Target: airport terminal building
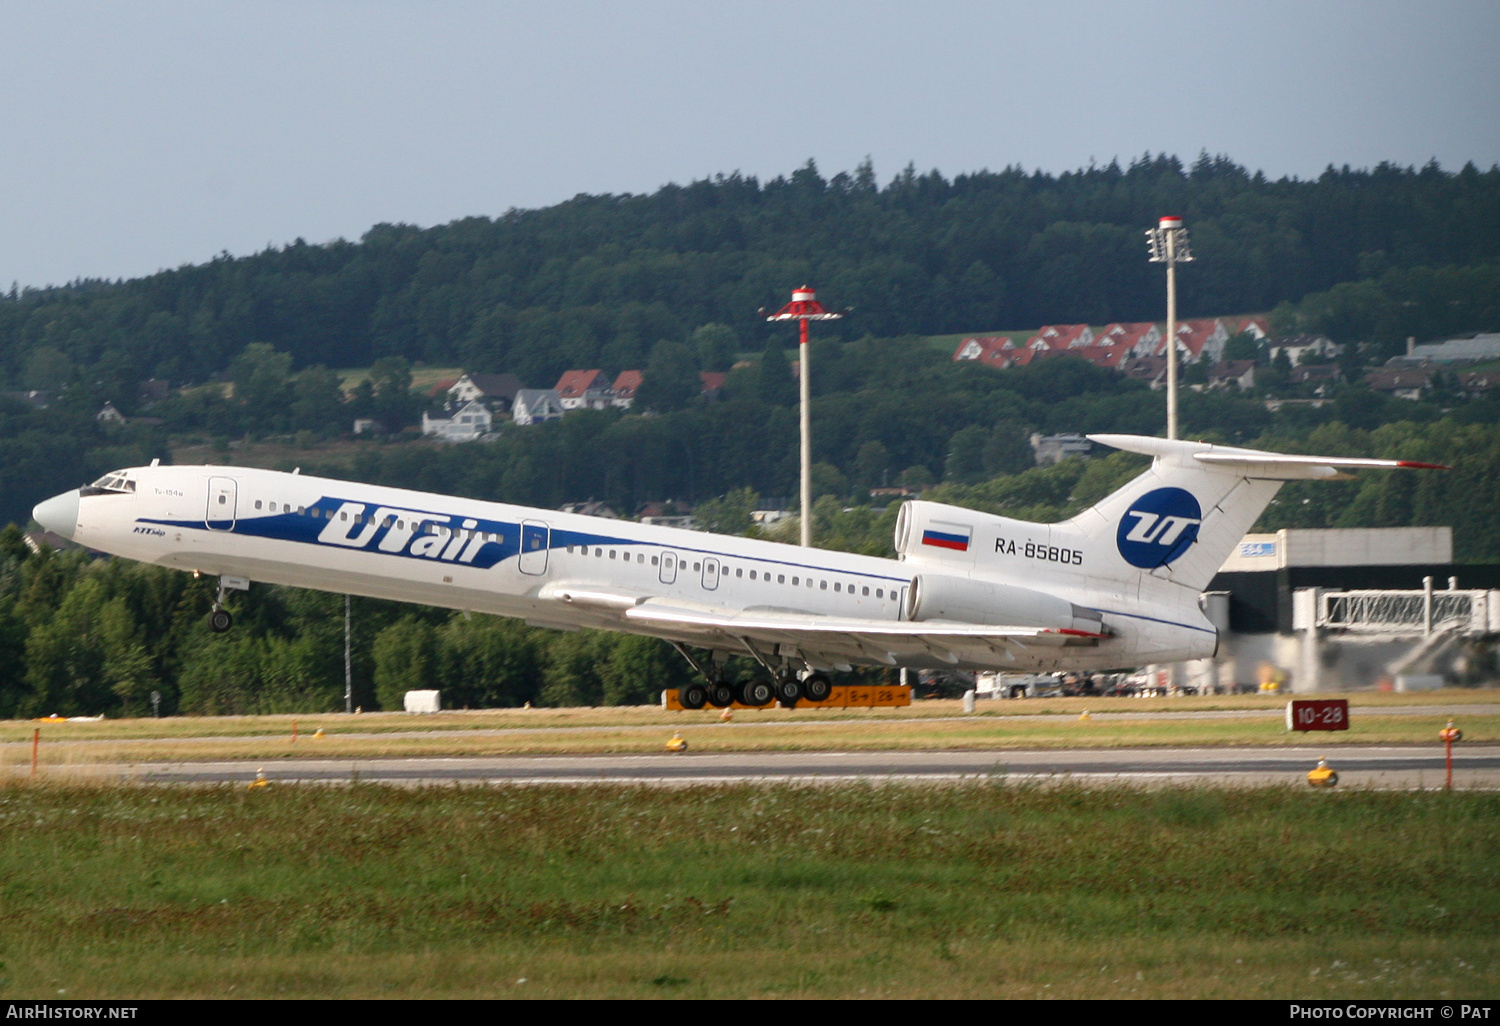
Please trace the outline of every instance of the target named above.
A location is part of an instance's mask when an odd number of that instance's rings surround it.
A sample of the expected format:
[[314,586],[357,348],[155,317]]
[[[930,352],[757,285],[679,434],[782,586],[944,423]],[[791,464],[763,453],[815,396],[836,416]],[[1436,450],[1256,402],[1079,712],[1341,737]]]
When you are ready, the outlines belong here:
[[1451,527],[1417,527],[1377,529],[1297,529],[1245,536],[1204,593],[1204,608],[1220,630],[1221,645],[1215,658],[1177,666],[1171,671],[1176,683],[1219,690],[1275,682],[1279,690],[1299,692],[1370,689],[1409,690],[1494,681],[1498,675],[1493,640],[1500,635],[1500,564],[1453,564]]

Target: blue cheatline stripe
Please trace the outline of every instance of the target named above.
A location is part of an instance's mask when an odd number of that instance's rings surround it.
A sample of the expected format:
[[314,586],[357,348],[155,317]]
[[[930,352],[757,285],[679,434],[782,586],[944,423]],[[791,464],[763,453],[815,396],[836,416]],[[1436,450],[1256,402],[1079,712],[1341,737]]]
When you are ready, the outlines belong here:
[[1199,626],[1148,616],[1142,614],[1125,612],[1101,607],[1096,607],[1101,612],[1132,618],[1139,619],[1206,633],[1217,634],[1216,630],[1212,628],[1204,628]]
[[[906,586],[910,579],[858,570],[838,569],[753,555],[744,555],[651,540],[639,540],[553,527],[539,515],[536,519],[549,525],[549,548],[610,545],[648,547],[728,560],[754,562],[808,572],[845,575]],[[395,552],[382,551],[377,547],[388,531],[383,527],[374,532],[365,546],[344,546],[317,540],[331,519],[295,513],[263,513],[258,511],[238,517],[233,528],[213,529],[216,533],[230,534],[317,545],[328,548],[424,559],[432,557],[414,555],[405,549]],[[466,519],[477,520],[476,532],[499,535],[500,542],[487,542],[467,565],[484,569],[515,556],[520,550],[520,523],[403,507],[403,512],[417,515],[413,519],[437,522],[454,530]],[[347,503],[365,506],[366,514],[384,504],[323,496],[305,508],[331,514]],[[203,520],[170,520],[139,518],[137,522],[191,530],[209,530]],[[363,530],[363,526],[351,528],[351,535]]]

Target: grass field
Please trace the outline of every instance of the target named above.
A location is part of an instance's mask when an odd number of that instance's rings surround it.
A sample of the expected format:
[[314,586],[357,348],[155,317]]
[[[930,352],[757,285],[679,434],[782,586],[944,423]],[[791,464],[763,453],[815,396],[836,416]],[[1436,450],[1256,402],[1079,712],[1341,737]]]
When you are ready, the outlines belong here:
[[702,787],[683,791],[613,787],[388,789],[372,786],[185,789],[28,785],[0,789],[0,997],[297,997],[1480,997],[1500,986],[1500,796],[1482,793],[1035,787],[976,783],[959,786]]
[[[1459,714],[1466,745],[1500,741],[1500,692],[1455,690],[1415,695],[1372,694],[1351,696],[1351,729],[1339,733],[1289,734],[1278,714],[1286,698],[1237,696],[1160,699],[1053,699],[980,703],[974,716],[963,716],[959,702],[923,702],[901,709],[740,711],[729,724],[719,720],[719,711],[669,712],[654,707],[494,710],[415,716],[396,714],[143,719],[86,723],[41,724],[40,762],[46,767],[99,763],[217,759],[338,758],[457,755],[642,753],[660,751],[670,733],[681,729],[696,752],[766,751],[1060,748],[1181,745],[1307,746],[1322,749],[1344,744],[1437,744],[1437,734],[1453,706],[1483,707],[1487,712]],[[29,762],[34,722],[0,721],[0,768],[14,772]],[[1410,714],[1379,713],[1396,705],[1421,709]],[[1086,708],[1094,715],[1088,720],[1078,718]],[[294,720],[300,739],[291,743]]]

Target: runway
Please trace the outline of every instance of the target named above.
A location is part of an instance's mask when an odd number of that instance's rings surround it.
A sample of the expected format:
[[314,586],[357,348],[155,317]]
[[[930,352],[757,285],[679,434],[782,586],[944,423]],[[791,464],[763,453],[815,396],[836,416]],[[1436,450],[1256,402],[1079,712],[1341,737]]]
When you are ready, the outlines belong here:
[[[1209,783],[1225,786],[1259,786],[1302,783],[1321,752],[1307,748],[1144,748],[978,751],[757,753],[428,758],[391,758],[364,760],[282,760],[262,765],[240,761],[73,765],[65,768],[64,775],[150,784],[204,785],[251,782],[260,772],[268,782],[375,783],[411,786],[457,784],[644,784],[678,786],[738,783],[933,781],[980,779],[1009,782],[1070,780],[1134,783]],[[1443,753],[1437,746],[1330,746],[1325,752],[1342,785],[1399,789],[1442,787],[1445,773]],[[1454,753],[1454,786],[1488,789],[1500,787],[1500,746],[1474,746]]]

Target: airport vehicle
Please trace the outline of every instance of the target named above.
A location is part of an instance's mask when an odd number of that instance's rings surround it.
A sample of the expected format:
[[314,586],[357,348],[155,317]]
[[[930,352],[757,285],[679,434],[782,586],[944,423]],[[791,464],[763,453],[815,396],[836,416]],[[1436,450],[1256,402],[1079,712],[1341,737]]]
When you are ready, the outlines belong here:
[[[1092,441],[1153,456],[1150,468],[1097,505],[1060,524],[1035,524],[923,500],[905,503],[898,519],[893,560],[265,470],[209,466],[152,466],[123,469],[37,505],[33,515],[42,526],[92,549],[220,578],[209,626],[229,630],[228,592],[258,581],[516,617],[536,626],[622,630],[667,639],[703,676],[706,683],[679,696],[688,707],[825,699],[832,685],[826,672],[858,665],[975,670],[1093,670],[1206,657],[1215,652],[1218,635],[1198,605],[1202,589],[1285,480],[1331,478],[1348,469],[1432,467],[1413,462],[1297,456],[1141,436],[1093,435]],[[766,672],[735,689],[721,669],[730,654],[749,654]]]

